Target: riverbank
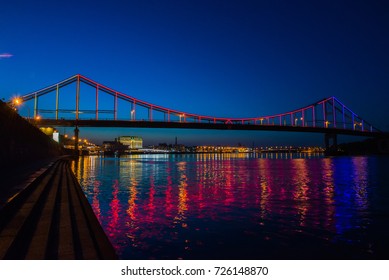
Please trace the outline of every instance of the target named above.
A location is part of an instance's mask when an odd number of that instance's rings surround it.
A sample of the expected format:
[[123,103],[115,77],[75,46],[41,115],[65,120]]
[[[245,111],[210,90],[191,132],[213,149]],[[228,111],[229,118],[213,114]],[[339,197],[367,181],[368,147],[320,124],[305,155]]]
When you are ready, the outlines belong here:
[[117,259],[116,253],[100,225],[76,178],[70,169],[68,159],[62,158],[51,162],[47,167],[41,168],[36,177],[13,196],[8,197],[0,212],[0,259],[86,259],[90,260],[99,259]]
[[58,158],[52,158],[50,159],[46,159],[38,160],[20,165],[16,167],[12,166],[8,167],[7,166],[0,169],[0,175],[2,179],[2,182],[0,190],[0,211],[5,204],[20,192],[26,188],[35,180],[47,170]]
[[367,139],[363,141],[355,142],[343,143],[338,145],[338,151],[343,155],[389,155],[389,140],[384,138],[383,139],[379,139],[371,138],[372,139]]
[[0,169],[17,169],[21,166],[24,166],[35,163],[37,161],[42,161],[55,158],[63,154],[62,148],[58,143],[51,139],[41,131],[36,126],[32,125],[26,120],[17,114],[15,110],[11,108],[4,102],[0,101]]
[[69,157],[63,157],[64,152],[61,146],[34,126],[17,114],[17,112],[0,100],[0,174],[2,181],[0,188],[0,259],[116,259],[116,253],[100,225],[90,205],[69,166]]

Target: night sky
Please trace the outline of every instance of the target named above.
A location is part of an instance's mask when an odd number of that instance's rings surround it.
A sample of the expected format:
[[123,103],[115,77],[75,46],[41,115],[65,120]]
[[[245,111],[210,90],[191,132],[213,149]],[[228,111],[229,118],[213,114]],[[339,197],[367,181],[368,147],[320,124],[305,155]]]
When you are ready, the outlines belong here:
[[[360,116],[382,130],[389,130],[387,107],[389,103],[389,6],[386,1],[161,1],[23,1],[2,1],[0,9],[0,98],[7,100],[16,95],[23,95],[52,84],[79,73],[121,92],[158,105],[191,113],[223,117],[253,117],[284,112],[299,108],[329,96],[335,96]],[[173,143],[176,135],[182,144],[223,144],[266,145],[323,144],[322,135],[288,133],[142,129],[83,129],[80,136],[91,138],[97,142],[124,135],[142,135],[146,144]]]

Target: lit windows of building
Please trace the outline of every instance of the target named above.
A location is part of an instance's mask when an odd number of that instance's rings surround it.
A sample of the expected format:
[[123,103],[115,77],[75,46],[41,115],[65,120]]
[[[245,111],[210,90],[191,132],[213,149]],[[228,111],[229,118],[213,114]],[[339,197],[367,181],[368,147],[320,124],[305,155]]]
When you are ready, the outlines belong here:
[[126,146],[128,146],[129,149],[139,149],[143,148],[143,140],[141,137],[133,136],[122,136],[118,138],[118,142]]

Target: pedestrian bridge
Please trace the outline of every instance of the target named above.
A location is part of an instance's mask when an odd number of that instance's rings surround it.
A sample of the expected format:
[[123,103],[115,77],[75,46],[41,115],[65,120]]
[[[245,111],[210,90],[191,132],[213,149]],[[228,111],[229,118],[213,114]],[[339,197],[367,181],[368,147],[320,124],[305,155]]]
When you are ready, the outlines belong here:
[[20,107],[19,112],[31,121],[40,126],[51,125],[55,126],[123,127],[168,128],[251,130],[289,131],[302,132],[316,132],[335,135],[340,134],[374,137],[379,137],[385,134],[354,112],[334,96],[326,98],[300,108],[286,112],[272,115],[260,115],[246,118],[207,116],[165,107],[142,100],[115,90],[92,80],[82,75],[78,74],[47,87],[16,98],[8,102],[13,106]]

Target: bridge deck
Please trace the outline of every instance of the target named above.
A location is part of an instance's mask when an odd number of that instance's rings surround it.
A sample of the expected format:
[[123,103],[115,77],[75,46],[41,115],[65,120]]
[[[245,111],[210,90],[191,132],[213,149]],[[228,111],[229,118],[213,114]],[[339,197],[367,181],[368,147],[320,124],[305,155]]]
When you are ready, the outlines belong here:
[[202,129],[231,130],[264,131],[304,132],[309,133],[325,133],[345,135],[363,136],[368,137],[389,138],[389,133],[378,131],[369,131],[353,130],[338,128],[312,127],[306,126],[288,126],[290,125],[282,126],[278,125],[232,124],[213,123],[177,122],[151,121],[139,121],[117,120],[82,120],[84,119],[74,120],[38,119],[40,120],[30,120],[30,122],[37,126],[47,126],[88,127],[125,127],[148,128],[185,129]]
[[117,259],[115,251],[101,227],[70,168],[67,160],[58,160],[2,208],[0,214],[0,259]]

